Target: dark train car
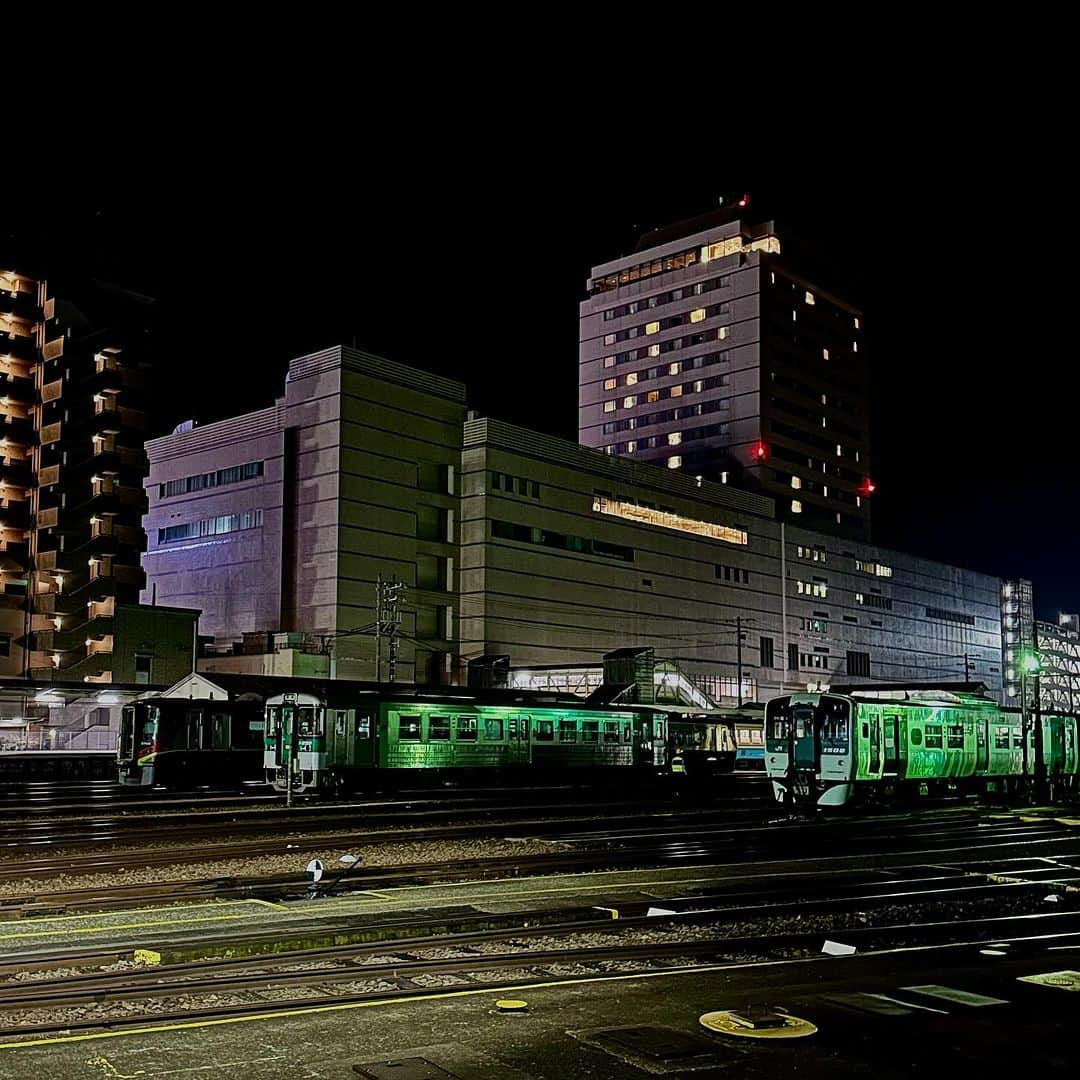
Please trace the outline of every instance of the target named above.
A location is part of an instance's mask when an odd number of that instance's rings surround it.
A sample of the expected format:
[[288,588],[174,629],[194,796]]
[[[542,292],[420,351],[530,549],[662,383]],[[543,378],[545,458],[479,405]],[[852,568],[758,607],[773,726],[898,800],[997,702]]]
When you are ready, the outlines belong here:
[[205,700],[163,697],[146,698],[123,708],[118,753],[119,781],[129,785],[189,788],[213,784],[231,786],[262,779],[264,709],[261,700]]
[[668,721],[667,757],[669,765],[675,774],[683,773],[691,777],[713,777],[734,772],[737,750],[735,710],[690,711],[662,706]]

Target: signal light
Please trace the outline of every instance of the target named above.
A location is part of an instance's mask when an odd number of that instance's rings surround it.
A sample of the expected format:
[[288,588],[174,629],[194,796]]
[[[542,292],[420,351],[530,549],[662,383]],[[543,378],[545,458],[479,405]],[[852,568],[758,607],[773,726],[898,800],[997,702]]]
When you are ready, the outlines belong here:
[[745,208],[749,203],[749,194],[743,194],[741,198],[738,200],[737,205],[740,208]]

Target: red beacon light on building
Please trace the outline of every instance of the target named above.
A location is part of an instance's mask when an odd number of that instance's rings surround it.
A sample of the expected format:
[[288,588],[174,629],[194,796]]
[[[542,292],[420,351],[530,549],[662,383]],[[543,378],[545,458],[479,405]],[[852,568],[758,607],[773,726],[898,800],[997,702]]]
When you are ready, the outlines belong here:
[[759,462],[765,460],[768,453],[766,445],[762,442],[758,442],[753,449],[753,456],[754,460]]
[[869,496],[875,493],[876,489],[876,485],[870,478],[866,478],[862,488],[862,495]]
[[750,199],[749,194],[743,194],[737,203],[737,208],[744,208],[748,206]]

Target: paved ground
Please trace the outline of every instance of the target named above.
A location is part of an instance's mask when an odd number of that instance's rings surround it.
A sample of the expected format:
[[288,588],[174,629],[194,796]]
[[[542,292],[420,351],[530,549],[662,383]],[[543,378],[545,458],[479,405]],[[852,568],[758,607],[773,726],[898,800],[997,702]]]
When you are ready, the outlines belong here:
[[[698,1078],[785,1077],[962,1077],[1074,1074],[1080,1062],[1080,979],[1053,973],[1080,972],[1080,944],[1060,938],[988,950],[971,944],[864,956],[778,962],[737,969],[687,969],[654,977],[620,976],[605,983],[569,981],[558,987],[509,986],[425,995],[387,1005],[331,1007],[245,1020],[182,1025],[130,1034],[51,1038],[36,1044],[0,1045],[0,1080],[162,1077],[260,1080],[357,1077],[405,1080],[564,1080],[577,1077],[605,1080],[662,1075]],[[754,878],[791,869],[791,862],[642,871],[403,889],[300,905],[326,915],[353,918],[406,908],[468,905],[491,911],[553,906],[574,895],[597,905],[627,897],[660,899],[693,891],[712,879]],[[32,951],[121,940],[151,945],[167,931],[218,933],[254,923],[288,926],[295,916],[270,904],[235,904],[4,924],[0,951]],[[750,1004],[783,1006],[819,1027],[809,1039],[780,1043],[750,1042],[709,1034],[698,1024],[701,1014]],[[1009,856],[1011,875],[1049,882],[1075,880],[1080,835],[1069,829],[1051,842],[1023,840],[1021,850],[980,848],[978,858]],[[907,852],[870,856],[829,856],[799,860],[800,872],[827,875],[856,863],[884,868],[920,861]],[[525,998],[530,1006],[524,1015],[499,1013],[494,1002],[508,996]],[[1049,984],[1019,981],[1050,974]],[[964,851],[949,849],[949,858],[963,860]],[[935,863],[947,852],[934,849]]]
[[[427,997],[409,1002],[67,1042],[61,1038],[41,1045],[0,1048],[0,1077],[57,1080],[65,1078],[243,1077],[247,1080],[355,1077],[354,1065],[363,1063],[370,1076],[417,1080],[454,1076],[467,1080],[552,1080],[581,1077],[603,1080],[655,1075],[684,1075],[689,1077],[872,1076],[879,1079],[950,1074],[974,1076],[1063,1075],[1080,1063],[1080,994],[1057,986],[1020,982],[1021,977],[1080,969],[1080,947],[1051,951],[1043,944],[1002,949],[1004,956],[986,956],[972,946],[871,956],[774,963],[746,968],[513,991],[530,1003],[527,1015],[500,1015],[494,1007],[503,990]],[[712,1036],[699,1026],[699,1016],[712,1010],[742,1007],[749,1003],[782,1005],[819,1026],[816,1036],[778,1044]]]

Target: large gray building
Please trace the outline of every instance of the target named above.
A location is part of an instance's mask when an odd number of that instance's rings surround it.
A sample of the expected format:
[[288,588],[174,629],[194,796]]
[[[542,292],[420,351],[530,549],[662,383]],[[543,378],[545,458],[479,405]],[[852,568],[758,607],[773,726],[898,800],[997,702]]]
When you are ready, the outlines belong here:
[[871,476],[867,369],[860,310],[808,280],[781,255],[781,238],[773,221],[748,217],[750,211],[736,206],[646,234],[633,254],[593,267],[579,312],[579,440],[583,445],[701,477],[757,490],[775,498],[779,517],[819,530],[870,539]]
[[[374,678],[375,642],[368,631],[375,618],[375,580],[394,577],[407,584],[398,678],[460,680],[470,658],[509,653],[515,666],[593,663],[615,648],[648,647],[676,663],[717,699],[765,698],[813,682],[981,679],[996,695],[1002,691],[1002,586],[999,579],[783,521],[770,497],[613,455],[467,413],[463,385],[342,347],[293,360],[283,397],[272,407],[149,442],[147,590],[165,604],[202,609],[202,629],[220,649],[250,634],[281,631],[316,644],[334,634],[339,675]],[[734,681],[740,660],[744,676],[741,696]]]

